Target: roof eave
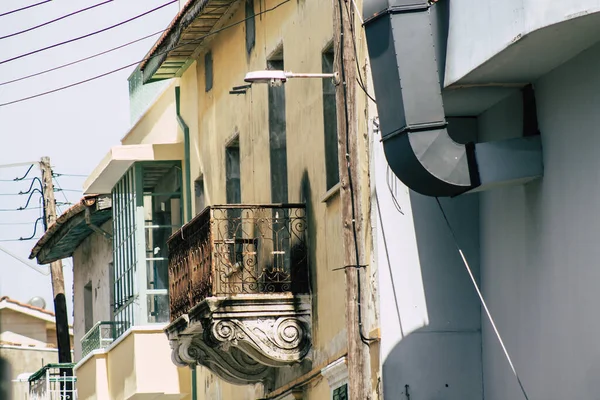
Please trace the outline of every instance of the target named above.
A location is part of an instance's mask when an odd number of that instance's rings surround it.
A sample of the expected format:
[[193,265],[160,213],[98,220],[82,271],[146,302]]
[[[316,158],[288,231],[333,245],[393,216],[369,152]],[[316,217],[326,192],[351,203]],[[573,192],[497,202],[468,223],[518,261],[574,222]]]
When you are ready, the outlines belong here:
[[[205,41],[203,39],[211,32],[221,26],[224,20],[236,10],[235,6],[241,3],[237,0],[192,0],[185,5],[153,47],[139,67],[142,72],[142,80],[144,84],[152,82],[181,76],[192,63],[199,53],[198,49],[203,47]],[[185,43],[180,43],[188,28],[200,19],[205,13],[210,18],[216,21],[209,26],[203,26],[206,31],[191,34],[198,36]],[[190,53],[186,55],[174,55],[170,52],[176,49],[180,52]],[[219,18],[212,18],[215,14]]]
[[[87,224],[85,217],[85,211],[89,208],[92,214],[92,223],[97,222],[103,223],[111,218],[111,202],[110,195],[104,195],[102,196],[95,195],[85,197],[78,203],[71,207],[54,222],[36,244],[32,250],[29,259],[37,258],[38,264],[43,265],[65,258],[70,257],[79,244],[95,231],[90,227],[82,233],[75,235],[70,242],[66,239],[72,233],[73,229],[80,227],[83,224]],[[66,247],[62,240],[65,240],[73,245]],[[102,213],[100,221],[94,215],[98,216],[100,212]]]

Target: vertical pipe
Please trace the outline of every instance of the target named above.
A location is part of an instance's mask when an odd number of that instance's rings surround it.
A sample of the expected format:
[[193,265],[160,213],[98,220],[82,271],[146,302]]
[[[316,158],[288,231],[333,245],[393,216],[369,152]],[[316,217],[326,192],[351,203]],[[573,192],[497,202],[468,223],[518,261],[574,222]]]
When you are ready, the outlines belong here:
[[[186,223],[190,221],[192,216],[191,193],[191,185],[190,146],[190,141],[189,128],[183,119],[180,114],[180,86],[175,86],[176,113],[177,121],[184,134],[184,159],[185,181],[186,190],[185,191],[185,211],[184,220]],[[191,387],[192,400],[197,400],[197,373],[196,366],[193,366],[191,373],[191,381],[192,389]]]
[[180,114],[180,86],[175,86],[176,113],[177,121],[184,134],[184,159],[185,181],[186,186],[185,195],[185,212],[184,221],[187,222],[191,219],[192,214],[191,197],[191,185],[190,146],[189,128],[183,119]]
[[192,389],[192,400],[197,400],[197,366],[195,365],[192,369],[191,379]]

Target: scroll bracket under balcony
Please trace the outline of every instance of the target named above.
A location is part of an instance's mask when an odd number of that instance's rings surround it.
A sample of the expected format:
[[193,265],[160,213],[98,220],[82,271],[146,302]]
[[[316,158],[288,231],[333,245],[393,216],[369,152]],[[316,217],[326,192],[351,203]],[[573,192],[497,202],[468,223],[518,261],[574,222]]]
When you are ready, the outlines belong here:
[[[310,334],[311,326],[310,312],[311,308],[309,295],[300,295],[275,293],[273,294],[241,295],[226,297],[210,297],[189,312],[186,318],[182,318],[167,329],[173,350],[173,361],[178,365],[192,365],[196,363],[207,367],[216,373],[223,374],[222,378],[232,383],[252,383],[268,380],[271,369],[292,365],[302,361],[307,355],[311,346]],[[228,371],[233,371],[235,376],[228,376]]]

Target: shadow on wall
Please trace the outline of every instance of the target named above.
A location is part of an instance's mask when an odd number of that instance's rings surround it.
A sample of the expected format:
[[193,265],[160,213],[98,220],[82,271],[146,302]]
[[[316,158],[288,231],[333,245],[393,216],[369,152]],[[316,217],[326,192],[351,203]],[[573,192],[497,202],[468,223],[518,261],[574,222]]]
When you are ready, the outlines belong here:
[[[312,200],[312,192],[310,180],[307,170],[304,170],[301,180],[300,191],[300,201],[305,204],[306,209],[307,235],[308,254],[309,282],[309,286],[311,295],[312,307],[311,305],[313,316],[317,315],[318,306],[318,298],[316,290],[317,283],[316,278],[317,273],[316,268],[317,263],[316,259],[317,249],[317,245],[315,227],[315,223],[314,206]],[[318,329],[318,320],[313,317],[312,324],[312,337],[317,337],[316,332]]]
[[11,371],[9,363],[4,359],[0,357],[0,399],[12,400],[11,387],[12,383],[11,382]]
[[[408,266],[404,260],[387,258],[387,265],[381,265],[380,269],[389,268],[394,295],[386,297],[396,303],[394,309],[388,304],[387,313],[400,321],[400,330],[396,331],[397,337],[385,339],[396,343],[383,361],[383,375],[384,395],[396,399],[443,400],[481,400],[483,396],[480,305],[474,289],[435,198],[424,196],[411,192],[406,199],[410,199],[410,206],[402,209],[412,213],[414,220],[414,238],[404,238],[398,234],[397,227],[386,223],[386,219],[379,217],[378,226],[382,230],[383,248],[386,252],[395,246],[394,240],[415,240],[418,266]],[[467,195],[452,199],[440,199],[444,209],[477,279],[479,281],[479,195]],[[419,316],[410,308],[418,308],[414,299],[421,284],[426,305],[427,322],[425,326]],[[393,288],[407,278],[415,280],[409,286],[414,293],[405,293],[407,281],[402,284],[404,289]],[[421,283],[418,277],[407,270],[416,268],[420,273]],[[378,192],[378,197],[391,195]],[[414,331],[409,328],[423,326]]]

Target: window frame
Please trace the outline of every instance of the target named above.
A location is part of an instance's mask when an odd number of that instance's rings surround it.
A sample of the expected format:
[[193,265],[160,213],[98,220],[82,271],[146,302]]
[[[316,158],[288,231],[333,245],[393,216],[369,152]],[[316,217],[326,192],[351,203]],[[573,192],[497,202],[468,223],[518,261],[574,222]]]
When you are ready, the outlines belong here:
[[[323,134],[324,152],[325,188],[326,192],[325,201],[329,199],[339,188],[340,181],[338,135],[336,100],[336,88],[330,79],[323,79],[322,86]],[[322,73],[333,73],[335,69],[335,54],[333,44],[331,41],[322,51],[321,56]],[[330,105],[328,98],[333,94],[333,101]],[[329,115],[331,111],[328,114],[328,109],[332,109],[333,115]]]

